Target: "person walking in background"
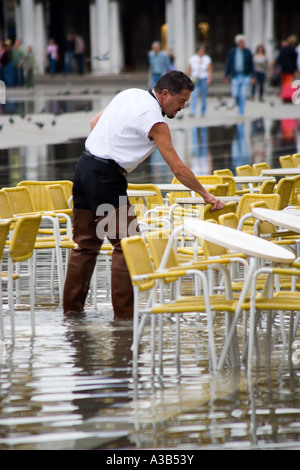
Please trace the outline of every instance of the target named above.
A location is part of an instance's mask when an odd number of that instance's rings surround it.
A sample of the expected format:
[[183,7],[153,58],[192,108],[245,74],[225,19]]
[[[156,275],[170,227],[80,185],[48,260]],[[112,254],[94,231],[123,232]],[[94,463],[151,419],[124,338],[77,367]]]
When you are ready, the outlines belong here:
[[30,92],[34,92],[34,60],[33,51],[31,46],[28,46],[25,53],[23,61],[24,61],[25,82],[26,86]]
[[280,97],[283,102],[287,102],[291,101],[291,98],[294,91],[292,87],[292,82],[294,81],[297,70],[297,51],[296,53],[297,36],[291,34],[287,39],[285,46],[281,48],[279,55],[276,61],[280,68],[280,83],[281,87],[280,92]]
[[258,85],[259,96],[259,100],[263,102],[264,92],[264,87],[266,76],[268,69],[268,60],[266,56],[265,49],[263,45],[258,45],[255,53],[253,57],[254,69],[255,79],[256,79],[252,86],[252,90],[251,97],[253,100],[255,97],[256,89],[256,85]]
[[47,55],[49,63],[49,71],[51,75],[54,75],[56,72],[56,67],[58,59],[58,46],[53,38],[49,38],[49,43],[47,47]]
[[212,71],[213,71],[211,58],[205,53],[205,45],[199,45],[197,49],[197,53],[191,56],[188,67],[187,75],[191,77],[195,87],[191,97],[191,106],[190,117],[195,116],[199,94],[201,92],[201,98],[202,102],[201,107],[201,116],[203,117],[206,111],[208,86],[210,85],[212,77]]
[[17,39],[14,44],[12,50],[12,56],[14,72],[14,85],[16,86],[20,86],[20,87],[24,86],[24,75],[23,60],[25,52],[21,46],[21,40]]
[[64,61],[64,73],[66,74],[73,73],[74,64],[75,48],[75,42],[74,38],[72,34],[68,34],[66,38],[65,44]]
[[4,45],[4,52],[2,53],[1,60],[2,75],[2,79],[7,87],[12,87],[14,84],[14,73],[12,55],[12,42],[10,39],[6,39]]
[[170,61],[170,57],[165,52],[161,51],[161,46],[159,41],[152,42],[152,50],[148,54],[148,60],[150,69],[151,81],[151,86],[154,87],[161,76],[172,69],[172,66]]
[[4,53],[5,49],[3,40],[0,40],[0,80],[3,81],[2,68],[2,64],[1,60],[2,56]]
[[85,63],[84,59],[85,49],[85,43],[83,39],[79,34],[75,34],[74,39],[75,37],[75,51],[74,49],[75,54],[75,58],[77,62],[77,70],[80,75],[83,75],[85,72]]
[[231,76],[231,92],[236,102],[238,109],[238,114],[243,116],[245,108],[245,104],[248,97],[250,84],[254,82],[254,68],[251,50],[245,47],[245,36],[240,34],[235,37],[235,46],[230,51],[226,62],[225,71],[225,82],[227,82]]

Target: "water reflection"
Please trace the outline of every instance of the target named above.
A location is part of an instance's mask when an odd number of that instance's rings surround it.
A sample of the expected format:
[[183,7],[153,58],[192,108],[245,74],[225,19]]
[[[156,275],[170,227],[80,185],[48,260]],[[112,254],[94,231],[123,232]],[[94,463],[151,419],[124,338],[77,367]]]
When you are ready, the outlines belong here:
[[[75,449],[79,448],[124,449],[152,448],[199,449],[299,448],[300,430],[300,368],[291,363],[278,342],[272,351],[271,362],[265,362],[264,350],[261,351],[261,366],[257,368],[252,384],[247,382],[243,370],[237,375],[228,370],[214,380],[208,372],[205,322],[195,322],[193,318],[185,318],[181,326],[181,356],[183,361],[179,378],[174,363],[174,329],[172,323],[165,324],[165,377],[151,378],[149,340],[142,341],[139,368],[139,381],[135,382],[131,374],[131,352],[132,326],[130,322],[113,322],[110,304],[100,301],[97,312],[90,307],[86,316],[80,320],[64,320],[60,308],[42,309],[37,312],[37,337],[32,341],[30,337],[29,312],[17,312],[17,341],[0,354],[0,449]],[[299,121],[284,122],[261,119],[256,121],[224,126],[177,129],[173,132],[175,145],[183,159],[197,172],[204,174],[218,168],[233,168],[246,162],[266,161],[272,166],[278,166],[278,155],[300,152],[299,141]],[[0,186],[16,185],[21,179],[72,179],[75,166],[84,145],[84,138],[55,145],[33,146],[0,150]],[[170,182],[173,176],[159,153],[155,151],[141,166],[128,177],[129,182]],[[267,345],[263,337],[259,342],[262,349]],[[9,332],[9,317],[5,315],[6,328]],[[218,348],[222,346],[220,333]]]
[[[174,129],[172,133],[175,148],[183,160],[198,174],[210,174],[214,169],[228,168],[234,171],[236,166],[266,161],[272,167],[280,167],[278,156],[300,152],[299,120],[270,121],[265,119],[260,119],[252,122],[240,123],[228,126],[208,127],[201,126],[188,129]],[[19,147],[8,149],[0,149],[0,186],[14,186],[19,180],[28,179],[46,180],[53,179],[72,179],[76,163],[84,146],[85,139],[77,139],[59,144]],[[144,183],[152,181],[157,183],[168,182],[174,177],[157,149],[134,172],[128,175],[128,181]]]
[[248,165],[251,164],[250,157],[250,153],[248,144],[245,131],[245,127],[244,123],[238,123],[236,126],[236,131],[234,137],[232,141],[231,156],[231,169],[234,170],[238,166]]
[[39,98],[39,99],[24,101],[8,101],[0,106],[0,115],[18,115],[24,118],[29,115],[34,114],[40,114],[47,113],[56,115],[65,113],[69,113],[83,111],[89,111],[95,108],[92,100],[61,100],[54,99],[48,100],[44,98]]

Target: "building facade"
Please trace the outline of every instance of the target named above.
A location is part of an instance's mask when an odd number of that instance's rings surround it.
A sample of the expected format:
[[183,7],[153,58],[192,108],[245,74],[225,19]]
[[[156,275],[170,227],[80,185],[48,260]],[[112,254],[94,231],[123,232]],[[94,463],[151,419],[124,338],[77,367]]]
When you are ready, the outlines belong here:
[[265,45],[269,59],[273,58],[274,52],[282,40],[290,34],[296,34],[300,38],[300,13],[299,0],[232,0],[228,3],[221,0],[145,0],[141,2],[137,0],[0,0],[0,39],[21,39],[24,47],[29,45],[33,47],[38,73],[45,73],[46,48],[49,37],[53,37],[59,46],[60,56],[58,71],[62,71],[66,35],[70,32],[77,33],[83,37],[86,45],[85,56],[87,70],[94,74],[119,73],[123,71],[147,70],[147,54],[153,40],[160,40],[165,49],[171,51],[175,58],[175,68],[186,70],[189,57],[194,53],[197,43],[204,42],[215,64],[223,65],[236,34],[243,32],[246,36],[248,45],[253,52],[260,42]]

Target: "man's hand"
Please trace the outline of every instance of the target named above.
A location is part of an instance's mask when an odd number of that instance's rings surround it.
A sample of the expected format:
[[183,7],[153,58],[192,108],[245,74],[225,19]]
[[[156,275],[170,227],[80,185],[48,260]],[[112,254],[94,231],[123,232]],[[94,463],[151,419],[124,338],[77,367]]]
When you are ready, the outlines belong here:
[[212,206],[212,208],[210,209],[210,213],[211,212],[222,209],[224,207],[225,203],[211,194],[209,193],[205,196],[203,196],[203,200],[204,199],[206,204],[211,204]]

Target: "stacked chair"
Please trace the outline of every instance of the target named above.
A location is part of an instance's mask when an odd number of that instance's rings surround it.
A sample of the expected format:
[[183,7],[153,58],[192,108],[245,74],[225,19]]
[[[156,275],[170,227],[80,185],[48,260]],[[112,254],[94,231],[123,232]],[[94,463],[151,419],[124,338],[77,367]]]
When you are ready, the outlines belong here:
[[[134,205],[141,231],[140,235],[122,239],[121,243],[134,289],[133,352],[133,372],[138,375],[139,351],[146,334],[150,332],[151,372],[164,374],[164,321],[174,323],[174,362],[180,374],[180,328],[182,320],[198,322],[205,321],[209,367],[212,372],[220,372],[224,366],[240,367],[243,362],[249,373],[252,369],[257,348],[256,337],[262,315],[267,315],[269,337],[273,320],[278,314],[283,347],[290,347],[296,333],[299,320],[300,289],[299,232],[283,229],[268,221],[257,218],[260,209],[281,213],[300,210],[300,177],[261,182],[250,192],[248,187],[237,188],[232,170],[220,168],[211,175],[198,175],[199,181],[209,185],[209,191],[219,197],[230,197],[233,201],[226,202],[222,210],[211,212],[211,206],[193,198],[190,192],[171,190],[165,199],[155,184],[128,184],[128,190],[151,191],[152,196],[130,197],[130,203]],[[68,251],[75,246],[72,237],[72,183],[61,180],[39,182],[23,181],[13,188],[1,188],[0,193],[0,225],[0,250],[2,265],[2,282],[7,288],[7,301],[11,317],[11,331],[15,331],[15,307],[22,297],[21,280],[28,275],[28,286],[32,333],[36,332],[34,311],[37,300],[37,260],[42,250],[51,250],[50,283],[54,285],[54,272],[57,272],[59,299],[61,304]],[[236,168],[236,174],[259,176],[262,170],[270,168],[266,162]],[[105,256],[105,276],[109,292],[111,245],[105,242],[99,254]],[[91,285],[94,307],[97,308],[98,275],[103,266],[98,264]],[[224,323],[222,346],[216,344],[216,326]],[[175,202],[178,197],[192,198],[193,203],[184,205]],[[290,331],[287,335],[285,312],[290,312]],[[1,341],[4,337],[3,318],[3,307],[1,303]],[[296,165],[299,155],[292,155],[289,161]],[[287,164],[288,158],[282,157],[280,165]],[[26,261],[28,265],[27,270],[18,266]],[[28,240],[23,243],[24,232],[28,234]],[[172,184],[180,183],[174,178]],[[19,249],[24,244],[24,253]],[[258,255],[254,250],[259,245]]]
[[[299,320],[300,290],[300,267],[297,256],[300,235],[282,230],[269,222],[257,220],[252,211],[259,208],[277,211],[300,208],[299,178],[282,178],[277,182],[273,179],[260,184],[250,193],[247,187],[237,188],[231,170],[214,170],[214,175],[220,178],[210,192],[217,194],[217,187],[228,184],[226,195],[239,196],[239,202],[226,203],[221,211],[210,212],[211,206],[207,205],[174,208],[176,197],[189,197],[191,193],[179,194],[175,191],[169,194],[167,202],[144,214],[148,221],[148,227],[140,236],[123,239],[122,246],[134,287],[135,295],[133,338],[133,369],[137,374],[139,359],[139,346],[146,329],[147,319],[151,319],[150,337],[151,353],[151,371],[155,373],[155,361],[158,360],[159,373],[163,374],[163,358],[164,340],[163,333],[164,317],[175,319],[174,328],[176,351],[174,358],[178,367],[180,360],[180,318],[184,318],[186,313],[194,313],[195,321],[206,318],[209,362],[212,371],[221,371],[224,365],[240,366],[241,359],[250,372],[253,367],[254,350],[258,351],[255,340],[261,314],[266,313],[269,325],[278,313],[283,347],[290,346],[295,336]],[[200,220],[207,224],[224,227],[235,232],[243,232],[249,241],[249,246],[257,240],[265,240],[269,251],[284,254],[282,259],[258,257],[253,261],[249,255],[224,248],[217,238],[214,243],[196,236],[187,229],[185,220]],[[228,331],[224,338],[224,347],[219,356],[215,344],[215,321],[222,315]],[[266,161],[252,166],[248,165],[237,169],[240,175],[247,173],[258,177],[263,169],[270,169]],[[288,336],[285,314],[288,310],[291,314],[290,322],[294,324]],[[241,322],[242,339],[237,337],[237,325]],[[150,224],[150,220],[159,219],[170,223]],[[172,244],[168,257],[164,258],[170,239]],[[242,345],[243,352],[240,356],[236,350]],[[250,269],[251,280],[247,277]],[[289,295],[292,301],[288,304]]]
[[[35,186],[44,188],[44,197],[39,194],[35,199],[25,181],[15,187],[4,188],[0,189],[0,216],[3,222],[8,228],[8,232],[1,231],[1,243],[4,247],[2,253],[2,281],[7,287],[8,306],[11,317],[11,324],[12,338],[14,338],[15,328],[14,316],[15,306],[20,304],[22,300],[29,295],[29,300],[31,312],[32,334],[35,334],[34,310],[37,303],[44,303],[43,296],[49,304],[49,298],[41,290],[45,285],[40,289],[42,295],[38,294],[39,276],[40,272],[49,274],[49,284],[51,288],[51,302],[57,303],[55,284],[57,278],[58,301],[61,305],[65,270],[64,262],[67,262],[69,250],[76,246],[72,239],[71,211],[69,207],[63,206],[57,203],[55,209],[46,189],[48,184],[57,182],[49,182]],[[65,199],[70,197],[72,182],[60,182],[65,184],[65,192],[62,185],[58,185],[63,191]],[[4,336],[3,327],[3,306],[1,303],[1,335]],[[51,252],[52,262],[45,261],[46,252]],[[25,297],[23,288],[25,276],[28,278],[28,285],[25,289]],[[27,261],[27,270],[23,265]],[[27,182],[34,186],[32,182]]]

